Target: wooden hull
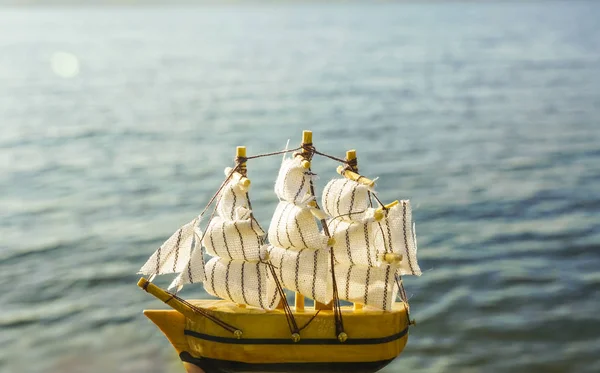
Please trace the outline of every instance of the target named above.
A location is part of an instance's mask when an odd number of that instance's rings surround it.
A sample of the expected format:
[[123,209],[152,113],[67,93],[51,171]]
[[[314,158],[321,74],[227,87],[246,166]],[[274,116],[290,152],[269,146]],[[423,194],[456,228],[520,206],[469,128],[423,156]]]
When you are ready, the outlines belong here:
[[316,311],[310,309],[294,312],[298,327],[308,326],[300,331],[301,341],[293,342],[283,310],[268,311],[249,307],[240,307],[230,302],[221,300],[195,300],[190,303],[208,310],[219,319],[243,331],[240,339],[200,314],[181,313],[173,310],[148,310],[144,312],[165,334],[176,350],[189,373],[248,372],[374,372],[384,367],[401,353],[407,343],[409,322],[403,303],[396,303],[392,311],[388,312],[366,308],[356,311],[349,307],[343,307],[344,329],[349,338],[341,343],[336,337],[333,312],[325,309],[310,321]]

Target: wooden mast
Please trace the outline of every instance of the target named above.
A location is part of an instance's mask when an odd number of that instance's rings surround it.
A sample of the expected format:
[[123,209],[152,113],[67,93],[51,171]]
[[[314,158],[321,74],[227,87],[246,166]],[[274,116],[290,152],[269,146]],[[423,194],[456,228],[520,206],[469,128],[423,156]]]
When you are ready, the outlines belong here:
[[[303,130],[302,146],[307,145],[312,145],[313,141],[312,136],[312,131],[305,130],[304,132]],[[314,300],[314,310],[332,310],[332,302],[325,304]],[[304,168],[309,169],[311,165],[309,160],[305,159],[302,164]],[[297,301],[300,296],[302,307],[304,304],[304,297],[301,293],[296,293]],[[311,182],[311,193],[314,194],[314,188]]]
[[[356,150],[352,149],[353,150],[348,150],[346,153],[346,160],[348,164],[349,169],[346,169],[346,172],[350,173],[350,172],[358,174],[358,163],[356,154]],[[363,309],[363,305],[359,303],[353,303],[355,312]],[[370,184],[371,183],[373,182],[369,180]]]
[[[245,188],[249,187],[250,183],[250,181],[247,177],[247,167],[246,162],[240,162],[239,164],[239,168],[237,172],[242,175],[245,179],[243,184]],[[237,146],[236,149],[236,166],[237,166],[240,158],[245,158],[247,153],[246,151],[246,147],[244,146]],[[246,304],[241,303],[237,303],[237,306],[241,308],[246,308]]]
[[[305,307],[305,296],[299,292],[295,292],[295,311],[304,311]],[[305,130],[303,133],[302,142],[302,146],[312,144],[312,131]],[[306,169],[310,168],[310,161],[305,158],[302,162],[302,166]]]

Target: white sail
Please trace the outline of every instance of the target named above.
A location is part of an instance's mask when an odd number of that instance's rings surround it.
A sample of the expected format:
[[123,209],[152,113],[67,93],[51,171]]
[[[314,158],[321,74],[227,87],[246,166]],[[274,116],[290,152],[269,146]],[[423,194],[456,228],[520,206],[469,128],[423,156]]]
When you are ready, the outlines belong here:
[[336,261],[342,263],[376,266],[380,260],[380,256],[383,252],[383,246],[377,246],[376,243],[374,231],[378,228],[373,217],[373,209],[370,209],[370,218],[366,218],[362,221],[348,221],[340,218],[332,219],[328,222],[329,229],[334,241],[333,249]]
[[383,310],[390,311],[395,300],[398,288],[395,282],[395,267],[388,265],[381,267],[374,267],[359,265],[353,265],[345,263],[337,263],[334,268],[339,297],[345,300],[378,308]]
[[403,200],[397,205],[390,208],[384,218],[379,222],[378,227],[375,231],[375,245],[378,247],[385,247],[386,251],[403,255],[399,265],[398,274],[403,275],[415,275],[420,276],[422,273],[417,260],[417,253],[416,236],[412,219],[412,212],[409,200]]
[[363,219],[370,204],[368,195],[369,187],[348,179],[332,179],[326,186],[323,191],[322,198],[322,203],[324,211],[333,218],[341,219],[350,221],[359,221]]
[[[234,173],[222,189],[220,193],[216,208],[217,214],[222,217],[231,220],[236,220],[236,214],[239,210],[240,207],[250,211],[249,203],[247,195],[247,191],[240,182],[240,173]],[[225,168],[225,175],[228,176],[231,172],[231,168]]]
[[186,266],[190,258],[195,245],[198,238],[201,234],[196,226],[200,220],[197,218],[186,224],[180,228],[158,248],[141,268],[138,273],[149,276],[181,272]]
[[193,251],[189,260],[185,267],[181,272],[172,282],[169,286],[168,289],[176,288],[179,291],[184,285],[188,284],[204,282],[205,278],[205,265],[202,251],[200,246],[198,245]]
[[294,157],[292,158],[283,160],[275,185],[275,192],[279,199],[287,201],[296,204],[301,204],[310,189],[310,183],[312,175],[309,174],[307,169],[302,167],[302,157]]
[[209,260],[206,264],[206,278],[204,285],[207,292],[217,297],[239,303],[270,310],[274,309],[279,304],[280,296],[267,264],[256,262],[248,262],[240,260],[230,260],[216,257]]
[[321,249],[326,247],[327,243],[327,236],[321,233],[316,221],[309,207],[303,207],[282,200],[278,205],[272,218],[268,234],[269,242],[275,246],[297,250],[306,249]]
[[[322,200],[325,211],[333,217],[327,223],[335,242],[333,248],[336,263],[334,269],[340,299],[363,304],[386,310],[391,308],[398,290],[395,280],[396,275],[421,274],[416,257],[416,243],[409,201],[404,201],[388,209],[383,209],[383,218],[375,219],[375,209],[370,207],[369,193],[371,189],[354,181],[343,179],[334,179],[328,183],[323,192]],[[383,258],[386,253],[400,254],[402,259],[399,263],[388,264]]]
[[245,219],[229,220],[225,219],[219,216],[215,216],[208,227],[204,236],[203,243],[206,250],[209,255],[230,259],[237,259],[249,261],[258,261],[260,258],[260,248],[262,245],[262,238],[265,233],[255,221],[248,215]]
[[333,299],[333,294],[330,267],[330,258],[328,249],[313,250],[307,249],[301,249],[300,251],[288,250],[273,246],[269,246],[268,251],[271,264],[275,266],[276,272],[283,287],[290,290],[298,292],[322,303],[328,303]]

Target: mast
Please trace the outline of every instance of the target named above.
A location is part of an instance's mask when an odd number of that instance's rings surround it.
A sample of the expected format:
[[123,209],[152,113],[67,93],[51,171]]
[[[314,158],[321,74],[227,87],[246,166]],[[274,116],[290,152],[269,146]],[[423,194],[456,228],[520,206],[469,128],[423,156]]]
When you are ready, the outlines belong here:
[[[356,154],[356,150],[352,149],[353,150],[348,150],[346,153],[346,157],[345,159],[347,163],[347,166],[346,170],[354,172],[358,174],[358,160]],[[360,303],[353,303],[353,307],[355,311],[359,311],[363,309],[363,305]]]

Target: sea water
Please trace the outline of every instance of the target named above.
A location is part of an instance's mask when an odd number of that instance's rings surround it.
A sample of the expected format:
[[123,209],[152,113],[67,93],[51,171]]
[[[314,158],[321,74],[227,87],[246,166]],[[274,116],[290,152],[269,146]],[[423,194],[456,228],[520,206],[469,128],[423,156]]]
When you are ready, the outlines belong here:
[[[357,148],[362,173],[378,178],[379,197],[385,201],[412,199],[423,277],[404,279],[415,320],[405,352],[383,372],[600,372],[600,38],[598,2],[513,2],[289,3],[106,6],[2,7],[0,13],[0,372],[182,372],[176,355],[160,332],[142,316],[142,309],[165,306],[136,287],[136,271],[167,236],[199,213],[223,179],[223,168],[231,166],[236,145],[247,145],[249,155],[282,149],[288,140],[297,145],[303,129],[312,129],[317,149],[341,157],[347,149]],[[254,211],[266,229],[277,202],[272,190],[280,156],[249,162]],[[319,157],[313,163],[321,191],[338,164]],[[201,286],[184,288],[184,297],[205,297]]]

